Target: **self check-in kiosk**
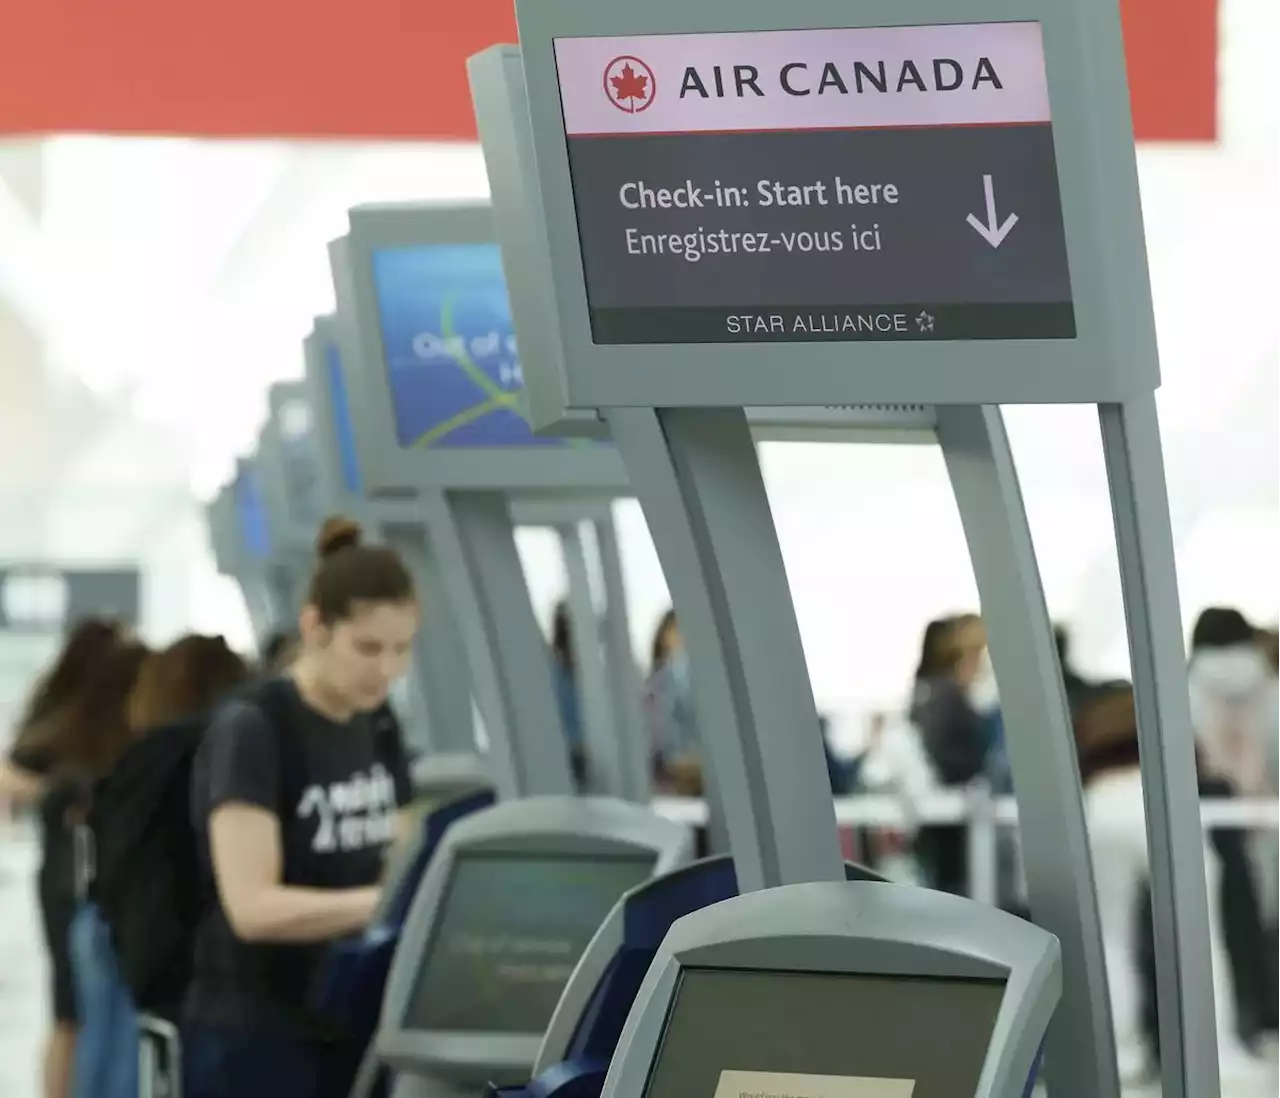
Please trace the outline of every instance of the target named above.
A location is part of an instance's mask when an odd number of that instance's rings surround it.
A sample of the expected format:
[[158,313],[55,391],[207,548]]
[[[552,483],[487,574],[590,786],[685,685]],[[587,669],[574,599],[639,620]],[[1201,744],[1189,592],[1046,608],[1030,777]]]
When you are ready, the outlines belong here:
[[[517,723],[544,740],[542,756],[527,760],[536,769],[566,751],[547,648],[536,622],[514,543],[513,522],[544,523],[559,530],[566,557],[587,749],[600,778],[595,787],[640,801],[647,786],[648,759],[638,715],[638,700],[610,502],[626,485],[614,450],[589,442],[574,445],[531,435],[523,407],[523,381],[498,253],[487,207],[390,206],[352,209],[349,235],[332,248],[341,355],[364,488],[371,510],[388,526],[417,524],[417,553],[434,561],[441,580],[434,589],[449,600],[467,656],[479,708],[489,736],[508,736]],[[582,519],[591,523],[601,544],[610,608],[602,647],[579,526]],[[609,666],[625,669],[609,682]]]
[[222,489],[208,507],[207,516],[214,557],[219,573],[233,579],[240,587],[255,638],[260,644],[280,625],[283,612],[283,591],[272,561],[272,549],[265,502],[259,475],[252,462],[238,458],[233,480]]
[[[581,957],[558,1002],[539,1049],[531,1081],[519,1086],[493,1089],[487,1098],[598,1098],[626,1020],[655,957],[670,927],[682,917],[740,894],[731,856],[722,855],[705,858],[632,888],[614,907]],[[877,875],[854,863],[845,863],[847,880],[882,880]]]
[[689,829],[658,817],[637,805],[604,798],[537,797],[504,804],[458,822],[449,829],[416,895],[390,976],[376,1047],[378,1058],[395,1070],[395,1098],[433,1098],[476,1093],[489,1083],[514,1082],[528,1078],[546,1029],[574,966],[621,896],[639,883],[685,864],[693,851]]
[[288,617],[292,619],[300,608],[315,561],[315,541],[326,514],[320,479],[320,462],[314,428],[314,417],[306,386],[300,382],[279,382],[268,388],[268,416],[260,433],[256,459],[274,564],[286,587]]
[[688,915],[672,927],[656,957],[625,1026],[603,1094],[671,1098],[740,1098],[744,1094],[787,1094],[801,1098],[989,1098],[1025,1094],[1043,1035],[1059,998],[1062,973],[1058,941],[1033,924],[962,898],[910,886],[861,882],[845,885],[827,882],[758,891]]
[[[731,900],[677,925],[611,1069],[606,1095],[783,1093],[1011,1095],[1047,1023],[1046,1080],[1052,1096],[1120,1093],[1076,761],[1054,647],[1000,403],[1098,404],[1129,620],[1159,946],[1161,1040],[1165,1096],[1219,1093],[1209,985],[1206,901],[1177,595],[1154,395],[1159,379],[1118,16],[1113,5],[869,0],[855,14],[832,0],[697,6],[666,0],[640,7],[586,0],[516,0],[532,144],[549,290],[563,356],[527,367],[536,405],[605,416],[653,535],[679,612],[743,889],[788,886]],[[1045,932],[964,900],[885,886],[842,883],[818,739],[793,734],[817,722],[782,562],[744,408],[906,404],[931,409],[968,538],[1005,714],[1033,918],[1061,944],[1062,1003],[1053,1011],[1053,979],[1013,975],[1056,968]],[[929,1010],[970,1018],[961,1089],[927,1081],[934,1049],[916,1050],[914,1076],[815,1020],[864,1011],[883,1048],[917,1040]],[[761,1012],[801,988],[799,1002],[827,1002],[826,1010],[796,1012],[786,1056]],[[760,1058],[725,1061],[745,1032],[760,1035]],[[1016,959],[996,946],[1025,943]]]

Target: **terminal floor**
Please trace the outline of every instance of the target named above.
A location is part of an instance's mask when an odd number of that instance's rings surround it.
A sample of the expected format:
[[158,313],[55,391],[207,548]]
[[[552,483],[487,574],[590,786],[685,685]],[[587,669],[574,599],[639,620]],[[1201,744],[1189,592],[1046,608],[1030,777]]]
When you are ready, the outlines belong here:
[[[30,834],[0,822],[0,1098],[39,1098],[38,1075],[38,1052],[45,1025],[47,996],[45,966],[33,886],[36,851]],[[1274,1098],[1278,1087],[1274,1080],[1255,1092],[1236,1090],[1223,1098]],[[1158,1098],[1159,1088],[1132,1091],[1125,1098]]]

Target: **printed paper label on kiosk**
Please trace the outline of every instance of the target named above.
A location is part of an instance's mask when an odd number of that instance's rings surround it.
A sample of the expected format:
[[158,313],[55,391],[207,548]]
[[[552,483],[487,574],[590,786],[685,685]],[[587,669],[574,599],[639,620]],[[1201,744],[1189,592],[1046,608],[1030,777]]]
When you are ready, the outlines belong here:
[[555,55],[593,339],[596,344],[853,340],[1072,339],[1076,333],[1040,25],[1019,23],[555,39]]
[[376,250],[372,258],[372,271],[398,441],[403,447],[488,447],[564,445],[564,440],[534,436],[529,423],[526,394],[498,245],[494,244],[444,244]]
[[721,1071],[714,1098],[912,1098],[915,1082],[911,1080],[731,1070]]

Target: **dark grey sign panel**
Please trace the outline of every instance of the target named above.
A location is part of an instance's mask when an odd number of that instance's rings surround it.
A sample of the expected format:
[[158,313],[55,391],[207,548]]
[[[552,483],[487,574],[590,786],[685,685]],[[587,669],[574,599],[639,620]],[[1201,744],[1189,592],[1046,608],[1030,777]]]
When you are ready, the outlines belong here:
[[593,338],[597,344],[761,341],[1074,338],[1076,333],[1051,127],[1041,124],[801,132],[571,137],[569,152]]
[[141,620],[142,574],[135,568],[95,569],[60,569],[38,564],[28,565],[0,566],[0,629],[42,633],[59,633],[88,617],[113,619],[135,628]]

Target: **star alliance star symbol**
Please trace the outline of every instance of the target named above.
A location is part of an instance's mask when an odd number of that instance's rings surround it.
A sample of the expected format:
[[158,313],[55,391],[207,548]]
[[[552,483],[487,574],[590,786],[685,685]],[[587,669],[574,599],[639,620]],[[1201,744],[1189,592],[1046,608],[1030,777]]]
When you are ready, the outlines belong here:
[[934,329],[935,318],[924,310],[915,319],[917,325],[921,333],[931,333]]

